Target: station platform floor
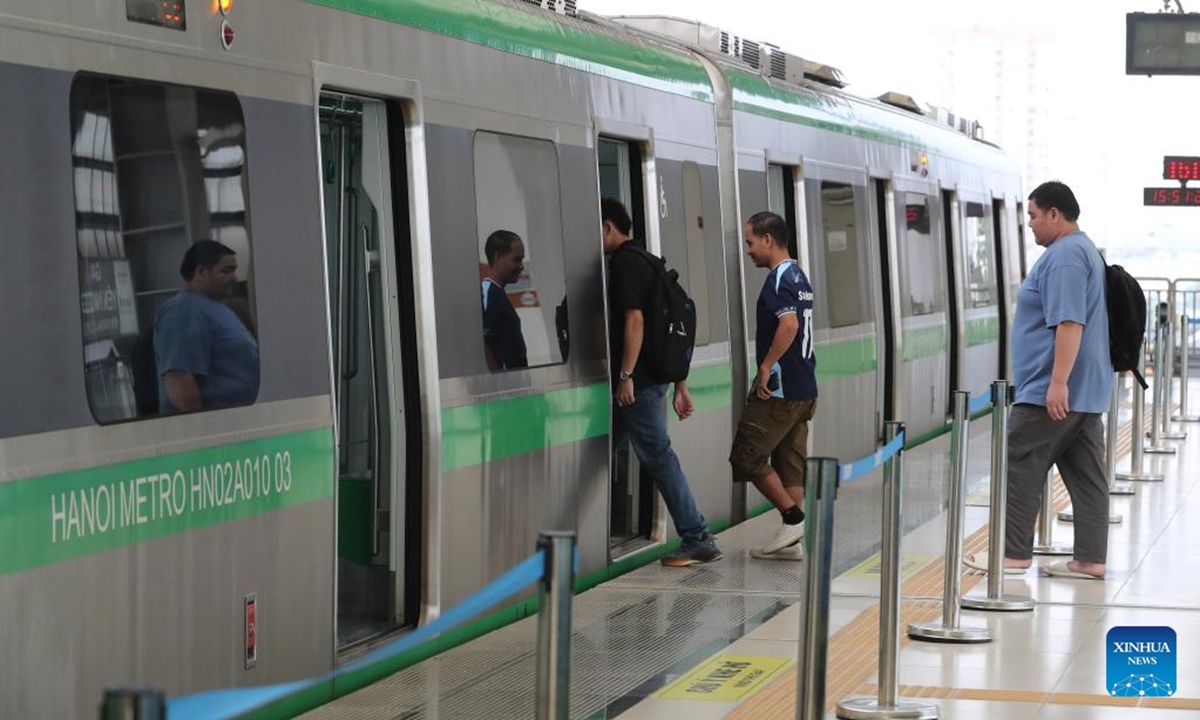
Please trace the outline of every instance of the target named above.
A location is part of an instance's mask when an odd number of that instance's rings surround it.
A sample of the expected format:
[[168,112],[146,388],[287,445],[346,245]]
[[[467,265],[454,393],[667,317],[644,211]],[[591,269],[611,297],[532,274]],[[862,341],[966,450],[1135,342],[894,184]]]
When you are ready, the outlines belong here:
[[[1173,456],[1146,455],[1145,469],[1164,473],[1165,481],[1134,483],[1136,495],[1112,497],[1111,511],[1124,519],[1110,527],[1108,577],[1102,581],[1047,577],[1036,567],[1062,558],[1038,557],[1032,570],[1005,578],[1005,594],[1031,596],[1037,605],[1031,612],[1002,613],[962,610],[962,624],[991,627],[995,639],[984,644],[944,644],[915,641],[902,634],[898,662],[901,697],[922,697],[938,704],[943,718],[1025,720],[1200,719],[1200,425],[1194,423]],[[727,530],[718,537],[725,559],[689,569],[648,565],[575,597],[573,608],[571,717],[588,720],[729,719],[795,719],[799,627],[804,596],[805,562],[753,560],[747,550],[772,535],[780,519],[772,511]],[[451,650],[302,716],[311,720],[534,718],[536,618],[529,618]],[[838,700],[876,693],[878,650],[879,558],[876,554],[835,575],[831,591],[826,698],[829,719]],[[1117,626],[1166,626],[1176,631],[1177,686],[1171,697],[1113,697],[1106,688],[1107,632]],[[901,627],[941,618],[946,516],[944,512],[905,534],[902,543]],[[991,420],[985,417],[972,423],[963,555],[986,550]],[[949,461],[948,434],[906,452],[906,475],[943,472]],[[1118,442],[1118,472],[1129,466],[1130,429],[1127,392]],[[985,595],[986,575],[963,567],[963,595]],[[1054,542],[1070,545],[1072,525],[1055,520]],[[1065,489],[1056,477],[1054,498],[1056,511],[1070,504]],[[1190,389],[1200,403],[1199,380]]]

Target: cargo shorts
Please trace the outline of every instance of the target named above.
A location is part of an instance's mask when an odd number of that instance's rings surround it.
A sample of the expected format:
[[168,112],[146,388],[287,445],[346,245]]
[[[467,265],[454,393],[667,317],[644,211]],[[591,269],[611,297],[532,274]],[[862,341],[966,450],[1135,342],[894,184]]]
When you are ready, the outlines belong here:
[[735,482],[752,482],[763,479],[773,468],[785,487],[801,486],[804,482],[809,423],[815,415],[817,399],[799,401],[774,398],[763,400],[751,393],[743,410],[729,458]]

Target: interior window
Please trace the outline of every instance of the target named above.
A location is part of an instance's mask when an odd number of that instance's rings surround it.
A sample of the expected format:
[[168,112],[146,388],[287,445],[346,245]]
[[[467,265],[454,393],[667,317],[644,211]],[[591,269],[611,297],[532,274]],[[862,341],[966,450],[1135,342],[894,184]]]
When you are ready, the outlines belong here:
[[247,199],[245,127],[239,101],[232,93],[127,79],[80,75],[72,85],[70,107],[85,374],[90,406],[99,423],[253,403],[258,393],[259,368]]
[[478,131],[475,136],[474,153],[479,254],[479,283],[473,291],[479,295],[484,321],[484,351],[490,371],[496,372],[564,362],[569,352],[566,306],[565,273],[557,152],[553,143],[543,140]]
[[902,317],[922,316],[945,310],[944,289],[940,245],[937,239],[936,226],[932,221],[936,214],[932,200],[929,196],[912,193],[898,193],[902,214],[904,231],[900,245]]

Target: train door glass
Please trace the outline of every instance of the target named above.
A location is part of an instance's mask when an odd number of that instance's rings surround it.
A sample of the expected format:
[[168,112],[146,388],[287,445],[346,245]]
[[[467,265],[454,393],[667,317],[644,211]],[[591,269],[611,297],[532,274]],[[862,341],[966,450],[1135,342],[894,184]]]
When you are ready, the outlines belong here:
[[[655,497],[651,478],[643,472],[629,443],[625,442],[621,446],[613,448],[612,456],[610,493],[610,550],[614,558],[635,550],[651,541],[655,512]],[[643,203],[640,148],[636,143],[603,137],[598,140],[598,172],[601,199],[617,199],[625,206],[633,221],[633,237],[644,241],[646,237]],[[619,328],[610,328],[609,332],[620,332]],[[620,369],[614,367],[609,370],[614,373]]]
[[404,586],[404,512],[394,512],[393,498],[405,498],[402,369],[396,348],[399,332],[394,256],[387,107],[383,101],[323,92],[320,101],[320,141],[325,210],[331,338],[337,411],[338,541],[337,631],[339,648],[346,648],[386,633],[410,621],[403,616]]

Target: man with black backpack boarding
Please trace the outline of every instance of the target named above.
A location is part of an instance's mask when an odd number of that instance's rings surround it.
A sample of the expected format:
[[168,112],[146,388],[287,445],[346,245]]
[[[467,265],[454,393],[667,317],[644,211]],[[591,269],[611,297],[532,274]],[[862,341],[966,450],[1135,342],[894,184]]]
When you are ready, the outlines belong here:
[[641,465],[651,474],[682,540],[679,550],[661,559],[664,566],[685,566],[716,561],[723,557],[698,509],[667,432],[664,401],[669,383],[675,385],[673,408],[681,421],[691,416],[694,408],[686,381],[695,339],[696,317],[694,306],[677,282],[677,272],[667,270],[664,262],[631,238],[632,220],[621,202],[605,198],[601,204],[603,250],[610,257],[608,286],[610,362],[614,394],[613,450],[629,439]]
[[[1028,197],[1029,226],[1038,244],[1046,249],[1020,286],[1011,336],[1013,377],[1016,390],[1007,443],[1009,456],[1005,561],[1006,573],[1019,573],[1031,566],[1034,526],[1051,465],[1058,466],[1074,508],[1074,560],[1053,562],[1040,568],[1046,575],[1084,579],[1101,579],[1105,577],[1109,515],[1109,493],[1104,464],[1105,440],[1101,414],[1107,412],[1111,397],[1115,357],[1128,353],[1120,336],[1111,344],[1109,304],[1128,294],[1117,274],[1106,284],[1107,267],[1094,244],[1078,227],[1079,205],[1069,186],[1055,180],[1038,186]],[[1121,312],[1113,336],[1125,335],[1122,317],[1136,313]],[[967,565],[986,570],[986,561],[973,555]]]

